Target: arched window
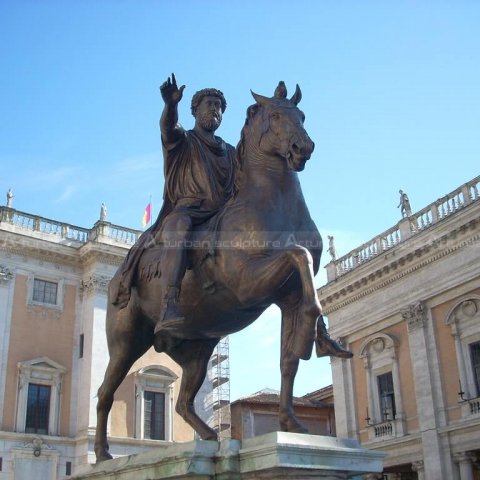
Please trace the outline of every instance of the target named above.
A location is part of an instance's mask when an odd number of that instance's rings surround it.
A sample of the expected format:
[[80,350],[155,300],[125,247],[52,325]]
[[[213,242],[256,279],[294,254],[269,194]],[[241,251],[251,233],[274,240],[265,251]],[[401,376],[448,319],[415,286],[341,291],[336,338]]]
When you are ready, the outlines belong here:
[[368,403],[368,410],[366,414],[369,428],[369,438],[373,440],[378,438],[402,436],[404,432],[404,419],[400,385],[400,380],[396,350],[396,341],[392,336],[382,333],[376,333],[367,338],[363,343],[360,349],[360,356],[363,360],[366,373],[366,379]]
[[136,438],[173,441],[173,392],[174,382],[178,379],[177,375],[167,368],[163,366],[154,365],[142,368],[135,373],[136,405],[136,421],[135,432]]
[[468,400],[480,397],[480,296],[474,295],[470,295],[462,298],[453,306],[447,314],[445,320],[446,324],[450,325],[455,342],[456,355],[458,367],[461,391],[463,391],[463,399]]

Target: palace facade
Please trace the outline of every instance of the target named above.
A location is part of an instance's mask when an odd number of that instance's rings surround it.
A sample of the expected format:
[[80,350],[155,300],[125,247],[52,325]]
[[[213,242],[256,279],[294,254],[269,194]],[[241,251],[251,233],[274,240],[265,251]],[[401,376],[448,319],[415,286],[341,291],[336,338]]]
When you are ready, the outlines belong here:
[[357,438],[365,448],[387,452],[382,479],[471,480],[480,478],[480,269],[480,177],[476,177],[423,209],[407,216],[390,229],[327,265],[328,283],[318,291],[329,322],[329,332],[355,354],[352,360],[332,359],[332,366],[337,436]]
[[[129,249],[141,232],[109,223],[102,217],[91,230],[21,212],[8,206],[0,208],[0,479],[30,480],[34,478],[52,480],[67,478],[75,473],[76,466],[94,462],[93,443],[96,421],[96,393],[102,381],[108,360],[105,329],[108,284]],[[189,441],[194,439],[194,432],[174,410],[181,377],[181,369],[167,355],[150,350],[135,363],[116,393],[108,428],[111,453],[115,456],[130,454],[164,446],[174,441]],[[219,430],[229,430],[229,419],[220,418],[221,406],[228,404],[228,367],[228,343],[223,342],[212,361],[208,376],[197,399],[197,407],[204,419]]]

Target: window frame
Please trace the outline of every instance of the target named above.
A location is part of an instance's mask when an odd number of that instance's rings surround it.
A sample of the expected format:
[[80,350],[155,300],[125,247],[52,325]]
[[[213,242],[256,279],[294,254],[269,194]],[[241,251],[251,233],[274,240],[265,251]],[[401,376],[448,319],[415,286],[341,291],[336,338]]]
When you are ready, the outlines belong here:
[[448,312],[445,317],[445,323],[451,327],[452,335],[454,339],[457,364],[461,389],[464,393],[463,398],[465,400],[476,398],[479,396],[477,390],[473,368],[470,349],[470,345],[475,343],[480,342],[480,333],[478,330],[478,322],[480,322],[480,296],[476,295],[467,295],[460,298]]
[[[52,281],[34,277],[33,282],[32,297],[32,301],[38,303],[50,305],[58,305],[58,283]],[[50,301],[48,297],[54,296],[54,301]],[[54,287],[54,292],[50,291],[50,287]],[[41,286],[43,288],[38,288]]]
[[30,384],[50,386],[49,410],[48,419],[48,432],[44,435],[58,435],[59,429],[61,395],[63,379],[66,372],[66,368],[47,357],[40,357],[29,361],[21,362],[17,363],[18,373],[18,387],[16,411],[15,428],[16,432],[26,433],[26,422],[28,399],[28,392]]
[[[58,310],[63,310],[64,306],[64,301],[65,279],[60,277],[34,274],[28,274],[27,285],[27,305],[38,306]],[[41,281],[49,283],[54,283],[57,287],[56,299],[56,303],[51,303],[34,299],[35,281]]]
[[[51,385],[30,382],[28,382],[26,415],[25,424],[25,433],[31,433],[43,435],[48,434],[49,418],[50,408],[51,392],[52,388]],[[44,419],[40,411],[41,407],[40,403],[42,390],[48,392],[45,404],[47,412]],[[31,404],[30,400],[33,387],[36,387],[36,399],[33,413],[30,408]],[[29,416],[34,418],[34,425],[30,426],[29,423]],[[39,425],[40,421],[45,421],[45,425]]]
[[[166,417],[166,396],[164,392],[153,390],[147,389],[143,392],[144,396],[144,417],[143,419],[144,423],[143,427],[144,431],[144,439],[159,440],[166,440],[166,427],[165,423]],[[159,401],[163,404],[159,413],[164,416],[161,421],[161,431],[157,433],[156,423],[152,417],[156,417],[154,411],[157,405],[157,400],[162,399]],[[153,400],[152,403],[153,407],[150,412],[150,434],[151,435],[147,436],[147,422],[146,409],[147,397],[153,396]],[[152,429],[153,431],[155,436],[152,437]]]
[[[473,378],[473,382],[476,389],[476,396],[479,397],[480,395],[480,341],[476,341],[469,344],[469,350],[472,372]],[[473,351],[474,346],[478,348],[477,357],[478,355],[477,364],[474,364]]]
[[[174,410],[173,406],[174,394],[174,384],[178,377],[175,373],[166,367],[161,365],[151,365],[141,369],[134,374],[135,382],[135,438],[156,441],[173,441],[173,416]],[[158,440],[145,438],[145,392],[164,393],[165,405],[164,411],[165,413],[164,423],[165,435],[165,440]]]
[[[396,351],[398,341],[391,336],[383,333],[375,333],[364,340],[360,349],[359,355],[363,360],[364,364],[367,395],[368,415],[369,419],[366,426],[373,427],[386,423],[391,423],[392,427],[390,437],[399,437],[406,434],[406,429],[400,385],[399,365]],[[382,402],[379,391],[378,382],[378,377],[388,373],[392,374],[394,402],[395,400],[395,418],[385,420],[382,411]],[[377,436],[375,428],[368,428],[369,440],[384,440],[386,436]]]

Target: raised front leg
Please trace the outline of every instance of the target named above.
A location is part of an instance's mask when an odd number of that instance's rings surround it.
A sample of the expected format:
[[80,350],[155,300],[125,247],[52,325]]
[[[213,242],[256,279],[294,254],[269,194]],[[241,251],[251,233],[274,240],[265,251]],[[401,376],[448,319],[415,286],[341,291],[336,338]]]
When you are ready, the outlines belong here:
[[290,350],[300,358],[305,359],[310,358],[315,335],[316,320],[321,314],[321,307],[314,284],[314,276],[312,256],[306,248],[297,245],[285,250],[279,250],[266,257],[254,257],[245,262],[239,270],[236,279],[236,291],[237,297],[243,305],[259,304],[266,302],[273,297],[284,284],[294,275],[298,275],[300,284],[298,286],[299,291],[296,317],[302,320],[295,323],[295,335],[291,339]]

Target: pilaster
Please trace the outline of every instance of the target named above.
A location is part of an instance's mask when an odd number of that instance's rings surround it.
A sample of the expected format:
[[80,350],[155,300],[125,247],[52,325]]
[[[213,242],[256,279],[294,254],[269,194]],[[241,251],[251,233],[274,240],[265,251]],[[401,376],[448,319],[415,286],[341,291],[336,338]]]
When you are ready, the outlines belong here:
[[3,427],[4,398],[6,377],[7,371],[6,367],[8,358],[13,301],[14,286],[15,284],[13,271],[5,265],[0,265],[0,431]]
[[438,424],[435,411],[436,405],[432,375],[432,365],[428,354],[429,348],[426,332],[428,319],[426,305],[422,302],[417,302],[401,310],[401,314],[407,325],[409,336],[410,353],[414,378],[417,412],[422,439],[423,449],[423,458],[428,458],[429,462],[425,474],[425,480],[436,480],[441,477],[445,471],[440,440],[437,432]]
[[459,465],[460,476],[460,480],[474,480],[473,464],[476,460],[476,456],[471,452],[462,452],[454,455],[453,458],[455,462]]
[[101,384],[109,360],[105,328],[108,284],[110,280],[109,276],[95,272],[85,275],[81,283],[80,292],[82,299],[82,314],[81,325],[84,338],[84,349],[82,363],[80,370],[80,382],[86,387],[83,392],[79,392],[80,397],[78,407],[79,414],[78,425],[79,431],[85,431],[89,427],[94,428],[96,424],[96,415],[97,391]]

